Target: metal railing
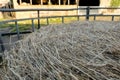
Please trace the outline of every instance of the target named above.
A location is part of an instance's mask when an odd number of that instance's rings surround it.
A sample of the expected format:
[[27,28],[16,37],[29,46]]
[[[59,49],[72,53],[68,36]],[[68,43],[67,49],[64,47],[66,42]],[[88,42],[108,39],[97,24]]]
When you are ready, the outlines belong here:
[[[16,32],[8,33],[0,33],[0,46],[3,52],[4,52],[5,48],[2,40],[2,36],[11,35],[15,35],[16,33],[19,40],[20,38],[20,34],[24,34],[34,32],[35,31],[34,20],[36,20],[37,18],[38,28],[39,30],[41,26],[40,23],[40,19],[45,18],[47,19],[47,24],[49,24],[48,18],[54,18],[58,17],[62,18],[62,23],[64,23],[64,17],[78,17],[78,21],[80,16],[81,18],[82,16],[86,17],[86,20],[89,20],[91,16],[95,18],[93,19],[96,20],[96,17],[99,16],[111,16],[111,21],[114,21],[114,17],[120,17],[120,13],[116,14],[117,15],[113,14],[109,15],[99,14],[90,14],[91,9],[92,10],[94,10],[99,9],[97,10],[102,9],[119,9],[120,11],[120,8],[106,7],[88,7],[90,6],[82,8],[77,8],[63,9],[0,9],[0,12],[21,12],[25,11],[23,12],[32,11],[36,11],[37,13],[37,17],[33,18],[29,18],[19,19],[8,20],[4,21],[0,21],[0,25],[1,24],[7,23],[14,22],[16,28]],[[86,14],[80,15],[79,14],[75,15],[63,16],[54,16],[40,17],[40,11],[73,11],[74,10],[78,10],[76,11],[81,10],[86,10]],[[25,20],[31,20],[32,29],[31,27],[32,30],[31,31],[27,31],[21,32],[19,29],[18,22],[20,21],[24,21]]]

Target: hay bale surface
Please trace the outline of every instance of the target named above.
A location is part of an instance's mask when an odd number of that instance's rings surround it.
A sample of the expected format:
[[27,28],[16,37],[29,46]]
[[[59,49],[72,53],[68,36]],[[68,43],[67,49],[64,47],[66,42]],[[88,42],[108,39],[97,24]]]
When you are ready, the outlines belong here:
[[95,21],[91,22],[85,21],[87,22],[82,22],[76,21],[78,22],[74,22],[67,24],[50,25],[45,27],[43,27],[39,30],[33,33],[26,37],[22,40],[15,43],[13,47],[10,51],[6,51],[5,54],[6,65],[4,68],[0,68],[2,70],[0,71],[1,75],[0,78],[2,78],[2,80],[120,80],[120,23],[118,22],[105,22]]

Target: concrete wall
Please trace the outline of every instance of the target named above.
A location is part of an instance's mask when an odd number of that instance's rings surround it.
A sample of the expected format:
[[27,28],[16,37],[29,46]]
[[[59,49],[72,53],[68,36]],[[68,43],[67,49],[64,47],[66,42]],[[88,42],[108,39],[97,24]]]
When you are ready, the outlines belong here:
[[[15,9],[34,9],[38,8],[45,9],[59,9],[57,8],[61,9],[59,8],[64,9],[75,8],[78,6],[74,5],[60,5],[62,6],[56,5],[41,5],[43,6],[39,5],[33,5],[25,6],[27,5],[23,6],[25,5],[20,6],[19,5],[15,6]],[[77,11],[75,10],[73,11],[40,11],[40,15],[41,17],[48,16],[56,16],[69,15],[77,15]],[[37,12],[35,11],[27,12],[23,11],[25,12],[16,12],[15,17],[18,18],[24,18],[37,17]]]
[[111,0],[100,0],[100,6],[102,7],[106,7],[110,6],[110,4]]
[[[30,9],[41,8],[50,9],[59,8],[64,9],[67,8],[65,9],[73,8],[77,8],[77,4],[75,5],[32,5],[24,3],[20,5],[17,4],[16,0],[13,0],[14,4],[14,9]],[[70,15],[77,15],[78,13],[77,12],[79,11],[40,11],[40,15],[41,17],[46,16],[55,16]],[[37,12],[34,11],[33,13],[33,11],[29,12],[24,12],[26,11],[22,12],[16,12],[15,15],[16,18],[24,18],[37,17]],[[110,5],[111,0],[100,0],[100,7],[109,7]],[[110,13],[109,10],[105,9],[101,9],[98,11],[101,15],[101,12],[103,14],[105,14],[108,13],[106,14]]]
[[[100,0],[100,7],[108,7],[110,5],[110,1],[112,0]],[[101,14],[103,14],[107,12],[107,9],[100,9],[99,12]]]
[[1,11],[0,14],[0,18],[3,18],[3,15]]
[[[0,0],[0,8],[5,7],[10,1],[11,0]],[[3,15],[1,11],[0,14],[0,18],[3,18]]]

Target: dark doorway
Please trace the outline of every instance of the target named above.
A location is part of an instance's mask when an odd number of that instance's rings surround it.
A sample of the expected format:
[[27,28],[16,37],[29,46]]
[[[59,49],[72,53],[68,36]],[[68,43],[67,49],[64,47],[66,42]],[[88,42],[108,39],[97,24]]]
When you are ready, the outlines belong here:
[[100,0],[80,0],[79,2],[79,6],[99,6],[100,4]]

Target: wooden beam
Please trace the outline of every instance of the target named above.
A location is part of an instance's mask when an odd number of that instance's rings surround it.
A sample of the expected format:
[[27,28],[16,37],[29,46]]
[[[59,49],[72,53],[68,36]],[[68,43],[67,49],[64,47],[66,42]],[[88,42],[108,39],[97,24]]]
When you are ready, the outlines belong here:
[[70,0],[68,0],[68,5],[70,5]]
[[51,0],[49,0],[48,4],[51,5]]
[[41,5],[43,5],[43,0],[41,0]]
[[76,0],[75,4],[76,3],[77,5],[78,0]]
[[22,1],[23,0],[19,0],[21,6]]
[[30,5],[32,5],[32,0],[30,0]]
[[61,0],[59,0],[59,5],[61,5]]

